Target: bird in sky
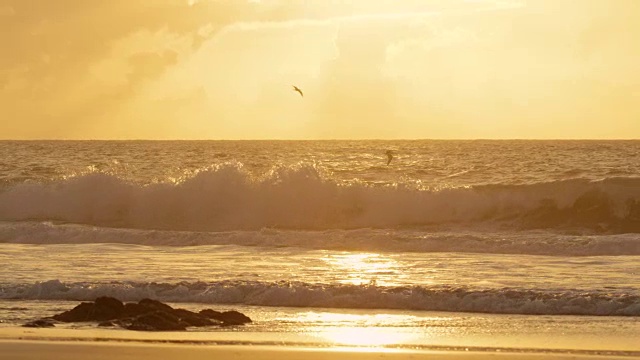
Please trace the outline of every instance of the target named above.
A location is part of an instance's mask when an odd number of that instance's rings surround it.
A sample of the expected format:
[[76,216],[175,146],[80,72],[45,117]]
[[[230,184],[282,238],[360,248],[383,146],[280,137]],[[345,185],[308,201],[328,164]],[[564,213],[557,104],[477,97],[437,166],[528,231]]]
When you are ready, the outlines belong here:
[[294,85],[291,86],[293,86],[293,90],[299,93],[301,97],[304,97],[304,95],[301,89]]
[[388,165],[389,165],[393,158],[393,152],[390,150],[388,150],[384,153],[386,154],[388,159],[387,164]]

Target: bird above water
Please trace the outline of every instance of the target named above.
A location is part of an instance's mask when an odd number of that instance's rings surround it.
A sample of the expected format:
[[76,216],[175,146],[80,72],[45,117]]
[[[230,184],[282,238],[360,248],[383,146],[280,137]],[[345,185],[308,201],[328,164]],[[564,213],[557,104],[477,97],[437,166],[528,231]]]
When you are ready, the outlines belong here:
[[301,89],[294,85],[291,86],[293,86],[293,90],[299,93],[301,97],[304,97],[304,95]]

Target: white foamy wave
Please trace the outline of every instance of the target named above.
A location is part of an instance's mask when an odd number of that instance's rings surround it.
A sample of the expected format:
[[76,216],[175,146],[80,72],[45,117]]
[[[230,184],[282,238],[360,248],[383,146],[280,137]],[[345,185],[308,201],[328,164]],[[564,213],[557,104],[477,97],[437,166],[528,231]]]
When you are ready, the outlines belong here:
[[357,229],[349,230],[337,229],[313,231],[265,229],[254,231],[197,232],[107,228],[69,224],[55,224],[48,222],[0,222],[0,243],[45,244],[98,244],[103,243],[160,246],[190,246],[227,245],[269,247],[273,248],[290,247],[319,250],[324,249],[345,251],[386,252],[419,252],[424,253],[441,252],[544,255],[561,256],[593,256],[640,255],[640,238],[635,234],[593,235],[574,235],[540,231],[492,231],[488,232],[474,231],[428,231],[405,229]]
[[478,290],[461,287],[381,287],[374,284],[364,285],[331,285],[284,281],[275,283],[238,281],[162,283],[115,282],[106,284],[84,283],[63,283],[57,279],[33,284],[0,285],[0,299],[91,301],[100,296],[111,296],[126,301],[138,301],[144,298],[151,298],[166,302],[220,304],[236,304],[270,306],[344,308],[366,308],[494,313],[501,314],[566,315],[640,316],[640,296],[635,293],[561,290],[556,291],[523,289],[494,289]]
[[278,167],[262,177],[253,177],[239,166],[229,165],[200,172],[180,182],[143,185],[133,184],[113,175],[97,173],[46,183],[25,183],[9,186],[0,193],[0,220],[9,221],[41,220],[126,228],[203,231],[252,230],[264,228],[307,229],[340,229],[408,227],[493,221],[505,221],[521,228],[583,227],[612,232],[640,232],[640,179],[610,179],[601,181],[571,180],[529,185],[494,185],[471,188],[449,188],[432,190],[411,185],[373,186],[356,181],[346,184],[322,175],[314,166]]

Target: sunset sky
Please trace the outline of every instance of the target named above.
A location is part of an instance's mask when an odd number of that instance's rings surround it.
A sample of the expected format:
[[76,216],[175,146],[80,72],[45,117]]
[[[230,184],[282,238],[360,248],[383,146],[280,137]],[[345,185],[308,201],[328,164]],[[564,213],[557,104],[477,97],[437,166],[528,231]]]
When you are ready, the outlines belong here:
[[[0,0],[0,139],[355,139],[581,138],[640,138],[640,0],[205,0],[52,0]],[[305,92],[304,98],[292,90],[294,83]]]

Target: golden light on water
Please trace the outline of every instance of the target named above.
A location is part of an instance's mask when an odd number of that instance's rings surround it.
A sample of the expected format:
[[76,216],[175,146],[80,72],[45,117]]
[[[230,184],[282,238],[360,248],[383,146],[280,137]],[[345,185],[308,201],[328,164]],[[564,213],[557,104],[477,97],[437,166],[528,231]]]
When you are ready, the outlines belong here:
[[345,327],[341,328],[336,328],[326,331],[317,333],[318,336],[332,343],[340,345],[359,346],[380,346],[401,344],[405,344],[415,337],[414,334],[398,332],[398,329],[386,327]]
[[381,347],[395,345],[410,344],[420,336],[423,340],[426,335],[423,328],[418,335],[402,324],[417,321],[413,315],[399,314],[362,314],[331,312],[317,312],[313,311],[299,314],[295,320],[297,322],[312,325],[307,328],[306,332],[311,336],[322,339],[322,342],[328,342],[340,346],[369,347]]
[[386,286],[394,285],[394,278],[402,275],[397,271],[399,264],[390,257],[375,253],[344,253],[342,254],[326,256],[322,259],[329,264],[341,278],[336,280],[344,284],[362,285],[367,284]]
[[[383,347],[395,345],[409,344],[417,338],[418,334],[408,330],[403,324],[415,320],[414,316],[403,314],[361,314],[334,312],[306,312],[298,315],[295,321],[306,324],[311,324],[305,332],[314,337],[321,338],[323,342],[327,342],[340,346],[369,347]],[[344,284],[362,286],[395,286],[404,275],[399,263],[390,256],[384,254],[344,252],[325,256],[321,259],[328,264],[334,281]],[[424,328],[420,335],[423,339],[425,335]]]

